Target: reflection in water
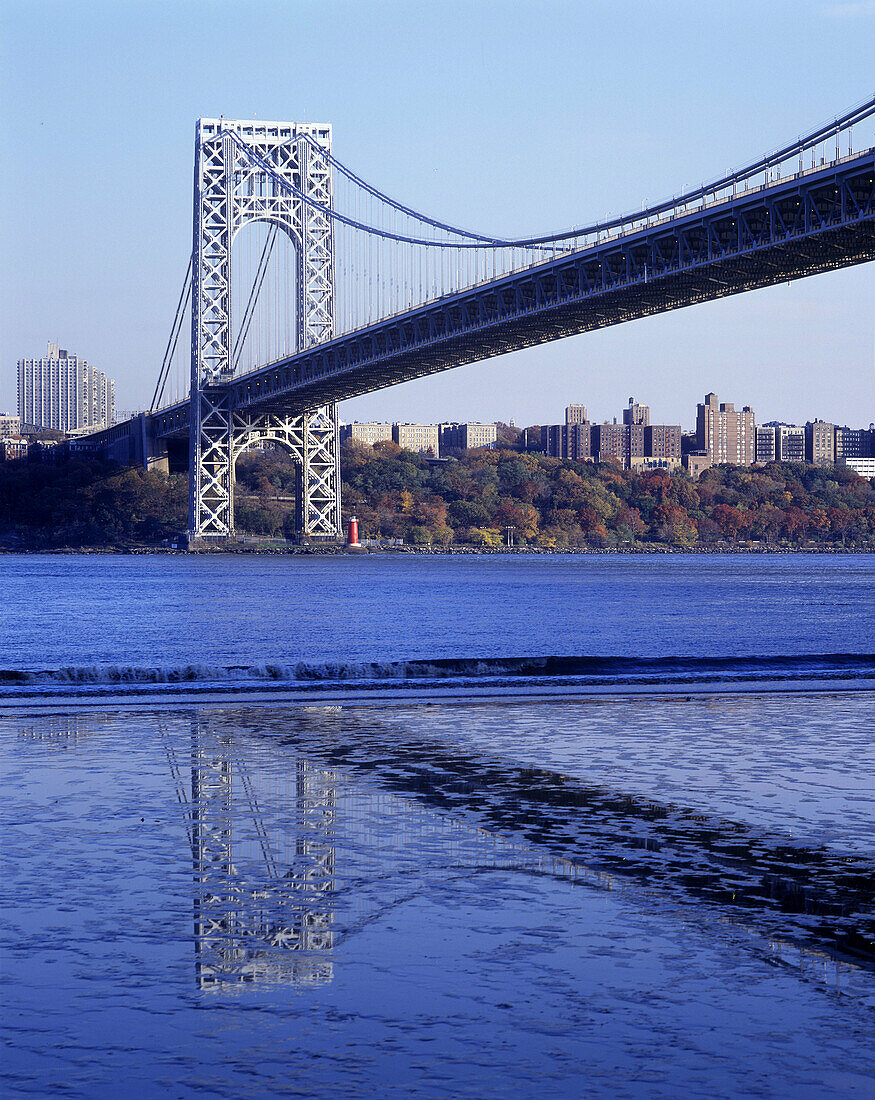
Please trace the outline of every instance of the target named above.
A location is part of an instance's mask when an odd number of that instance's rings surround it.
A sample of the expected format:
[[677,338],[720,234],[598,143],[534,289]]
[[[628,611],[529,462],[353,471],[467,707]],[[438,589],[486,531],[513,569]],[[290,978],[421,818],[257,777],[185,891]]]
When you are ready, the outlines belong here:
[[[4,773],[3,884],[11,902],[1,933],[5,1002],[0,1093],[111,1095],[122,1080],[133,1095],[288,1095],[291,1080],[314,1096],[411,1095],[427,1096],[772,1095],[788,1081],[808,1096],[868,1095],[875,1073],[871,1042],[873,971],[837,960],[835,933],[871,922],[872,867],[834,846],[787,842],[781,806],[759,823],[719,818],[676,797],[659,799],[653,764],[644,756],[623,773],[597,760],[588,773],[574,763],[592,747],[578,737],[585,710],[504,705],[485,707],[312,710],[246,707],[122,713],[65,724],[34,716],[0,726],[0,771]],[[561,721],[578,736],[566,763],[550,752],[550,730]],[[527,748],[553,768],[529,767],[514,754],[523,729]],[[863,700],[830,703],[827,713],[865,716]],[[776,893],[768,875],[806,886],[808,894]],[[816,738],[803,757],[826,780]],[[615,703],[607,725],[642,715]],[[863,843],[870,810],[858,807]],[[677,714],[654,700],[647,713]],[[756,777],[756,754],[743,773]],[[509,735],[500,743],[493,722]]]
[[486,832],[554,857],[588,874],[601,874],[687,902],[708,904],[733,922],[745,922],[778,943],[786,940],[805,952],[824,953],[875,970],[875,869],[870,860],[812,845],[797,844],[741,822],[729,821],[675,804],[636,797],[543,768],[523,767],[449,743],[428,733],[437,711],[419,707],[401,712],[395,724],[366,709],[347,708],[326,714],[318,725],[306,710],[289,711],[278,721],[258,712],[225,712],[225,720],[238,731],[278,740],[289,749],[307,752],[307,757],[378,785],[428,810],[449,813]]
[[98,714],[90,714],[86,716],[76,713],[62,713],[55,715],[28,716],[18,727],[18,735],[22,740],[41,743],[48,747],[60,749],[74,748],[82,740],[105,728],[112,720],[109,716]]
[[[632,795],[556,770],[523,766],[451,738],[460,715],[483,724],[489,709],[402,708],[379,715],[371,708],[196,709],[157,719],[187,832],[192,861],[196,982],[202,990],[230,991],[255,984],[319,985],[334,980],[334,950],[349,937],[423,890],[424,879],[451,881],[501,868],[585,882],[602,887],[633,886],[664,902],[705,907],[725,923],[766,939],[780,958],[791,949],[819,966],[842,961],[875,970],[875,869],[865,857],[790,840],[785,835],[665,801]],[[42,717],[18,728],[21,739],[71,748],[113,719],[91,714],[86,718]],[[512,723],[513,708],[503,707],[500,720]]]
[[332,916],[329,906],[333,886],[335,855],[332,837],[335,797],[333,772],[299,761],[289,775],[279,777],[279,799],[289,817],[281,834],[266,824],[246,761],[230,735],[217,733],[195,716],[191,724],[190,788],[184,783],[185,774],[170,738],[164,737],[168,760],[185,814],[194,871],[194,931],[196,980],[200,989],[225,991],[248,983],[310,985],[332,981],[332,962],[324,956],[333,946]]
[[[436,816],[431,808],[371,785],[351,784],[333,768],[301,757],[287,745],[280,755],[228,722],[196,712],[191,715],[190,768],[180,759],[178,734],[162,726],[162,738],[191,847],[194,884],[194,934],[196,983],[202,991],[225,992],[255,984],[319,985],[333,980],[332,949],[391,910],[423,892],[422,874],[430,869],[449,882],[503,868],[611,888],[616,881],[613,875],[485,829],[474,822]],[[329,708],[312,708],[287,717],[291,724],[312,736],[318,749],[321,737],[337,733]],[[338,843],[347,861],[341,874],[336,866]]]

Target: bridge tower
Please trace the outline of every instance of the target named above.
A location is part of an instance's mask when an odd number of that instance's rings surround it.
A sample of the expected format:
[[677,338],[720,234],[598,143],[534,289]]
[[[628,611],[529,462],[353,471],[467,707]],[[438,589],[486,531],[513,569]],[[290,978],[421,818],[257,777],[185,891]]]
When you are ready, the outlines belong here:
[[234,466],[237,456],[254,440],[277,442],[290,451],[300,468],[297,526],[300,534],[332,539],[340,535],[340,493],[336,404],[305,411],[296,416],[242,414],[235,410],[228,381],[232,378],[231,249],[236,234],[249,222],[268,221],[290,237],[295,250],[297,268],[296,333],[299,352],[334,335],[333,237],[331,219],[316,207],[331,207],[333,184],[330,164],[300,137],[304,134],[330,153],[331,131],[328,125],[199,119],[196,126],[194,187],[190,423],[189,539],[193,541],[226,539],[234,534]]

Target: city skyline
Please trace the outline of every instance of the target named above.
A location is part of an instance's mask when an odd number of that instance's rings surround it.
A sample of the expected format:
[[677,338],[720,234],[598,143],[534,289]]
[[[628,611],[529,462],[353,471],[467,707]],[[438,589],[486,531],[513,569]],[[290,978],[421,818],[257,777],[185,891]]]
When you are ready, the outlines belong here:
[[[120,10],[106,4],[51,5],[48,21],[25,4],[10,3],[6,15],[5,98],[17,108],[2,115],[10,161],[3,197],[21,215],[6,227],[0,407],[15,407],[15,362],[60,337],[116,377],[122,407],[147,406],[167,337],[190,238],[191,133],[196,116],[215,113],[332,122],[340,158],[399,199],[472,228],[511,233],[540,232],[634,209],[758,156],[869,94],[869,47],[875,38],[875,8],[866,4],[739,5],[729,14],[681,3],[658,16],[635,5],[592,4],[584,16],[571,4],[518,5],[512,19],[494,20],[498,5],[440,5],[441,21],[392,3],[304,5],[292,15],[282,5],[263,4],[279,28],[251,87],[243,78],[265,41],[243,24],[244,5],[231,2],[220,11],[193,2],[175,10],[141,2]],[[750,404],[765,418],[855,423],[860,393],[872,388],[874,271],[870,264],[637,321],[502,357],[343,403],[339,415],[348,420],[424,420],[436,406],[450,419],[548,422],[574,391],[595,408],[620,408],[629,393],[650,391],[654,420],[671,422],[709,387]],[[691,45],[708,30],[743,48],[749,80],[739,87],[736,62],[701,61]],[[280,50],[304,33],[312,47],[299,75],[282,68]],[[609,74],[621,48],[641,63],[620,93]],[[375,42],[393,26],[400,49],[373,75]],[[519,136],[538,132],[538,154],[520,156]],[[160,88],[150,75],[157,54],[170,62]],[[685,70],[654,69],[659,57],[684,57]],[[552,61],[547,68],[523,64],[532,49]],[[44,80],[27,82],[38,48]],[[584,42],[588,63],[585,77],[577,64]],[[798,55],[798,71],[774,63]],[[458,125],[475,108],[477,126]],[[636,11],[631,37],[623,14]],[[81,60],[74,68],[62,63],[68,52]],[[235,58],[235,65],[214,65],[216,57]]]
[[[401,407],[397,415],[388,417],[367,417],[356,415],[340,416],[339,423],[348,426],[354,424],[413,424],[426,423],[435,425],[455,423],[502,424],[522,428],[556,423],[557,411],[550,408],[548,416],[540,420],[530,417],[525,410],[519,415],[504,418],[486,415],[476,419],[463,410],[457,415],[434,416],[433,409],[427,409],[428,415],[415,421],[409,410]],[[629,397],[626,403],[602,416],[589,416],[587,405],[581,403],[576,403],[566,395],[565,416],[567,423],[582,421],[594,424],[625,423],[632,409],[639,407],[636,397]],[[802,427],[806,424],[822,420],[839,426],[839,421],[831,421],[816,410],[807,412],[801,420],[784,419],[782,412],[767,414],[755,410],[757,425],[778,424]],[[698,403],[694,403],[692,410],[688,409],[679,414],[673,409],[668,417],[663,417],[664,422],[679,423],[684,432],[696,432],[697,410]],[[875,401],[870,408],[856,408],[856,415],[843,426],[869,428],[875,419]],[[639,406],[646,409],[648,418],[652,407],[666,408],[666,403],[657,401],[656,406],[648,394],[644,394],[646,401]],[[360,401],[342,402],[341,409],[353,412]],[[130,414],[123,412],[115,418],[117,423],[124,419]],[[8,414],[21,403],[13,401],[9,404]],[[568,421],[569,409],[578,410],[572,420]],[[750,404],[743,398],[735,398],[735,404],[742,400],[744,405]],[[59,345],[48,342],[49,352]],[[33,355],[22,359],[40,359]],[[0,417],[5,411],[0,407]],[[49,428],[55,425],[41,425]]]
[[[533,420],[523,417],[504,420],[497,417],[475,420],[463,416],[453,417],[447,416],[427,418],[421,421],[415,421],[409,417],[401,416],[393,418],[371,419],[352,417],[340,420],[341,425],[398,424],[428,423],[436,425],[452,423],[502,424],[521,429],[558,423],[557,411],[553,409],[551,416],[542,421]],[[790,421],[773,415],[764,420],[758,411],[754,410],[757,425],[777,425],[803,427],[808,423],[825,422],[840,426],[834,421],[827,421],[817,413],[809,415],[800,421]],[[571,403],[566,405],[566,423],[583,422],[594,425],[617,423],[622,425],[629,406],[623,407],[603,417],[595,416],[578,421],[567,419],[567,408],[585,407]],[[679,424],[686,433],[696,433],[698,402],[683,416],[666,419],[666,423]],[[868,428],[875,424],[875,405],[873,411],[855,416],[853,421],[841,426]],[[652,407],[651,402],[642,403],[649,411]]]

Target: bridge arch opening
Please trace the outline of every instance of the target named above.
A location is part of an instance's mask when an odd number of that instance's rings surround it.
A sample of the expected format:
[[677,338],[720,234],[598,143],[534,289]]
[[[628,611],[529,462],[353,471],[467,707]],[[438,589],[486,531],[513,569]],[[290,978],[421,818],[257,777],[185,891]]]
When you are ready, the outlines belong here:
[[290,541],[298,541],[303,533],[303,466],[292,444],[287,440],[278,437],[263,439],[251,438],[235,452],[233,467],[235,524],[239,534],[272,538],[283,537]]
[[302,278],[302,250],[299,242],[286,225],[275,219],[260,219],[247,222],[235,235],[231,249],[231,328],[230,349],[231,365],[235,374],[254,369],[298,350],[302,339],[302,311],[300,301],[300,289]]

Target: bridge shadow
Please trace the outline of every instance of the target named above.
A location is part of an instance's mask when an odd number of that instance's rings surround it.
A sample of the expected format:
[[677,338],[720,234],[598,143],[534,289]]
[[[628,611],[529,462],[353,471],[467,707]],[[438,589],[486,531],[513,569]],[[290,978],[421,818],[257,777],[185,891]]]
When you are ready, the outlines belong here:
[[215,720],[240,734],[269,740],[303,755],[316,766],[344,773],[500,841],[526,850],[529,867],[535,852],[559,862],[558,873],[588,877],[610,887],[632,886],[685,903],[707,906],[731,921],[740,921],[765,936],[875,970],[875,866],[871,861],[816,846],[790,843],[750,825],[715,817],[676,804],[635,797],[547,769],[521,767],[445,744],[362,708],[290,710],[280,717],[263,710],[224,712]]

